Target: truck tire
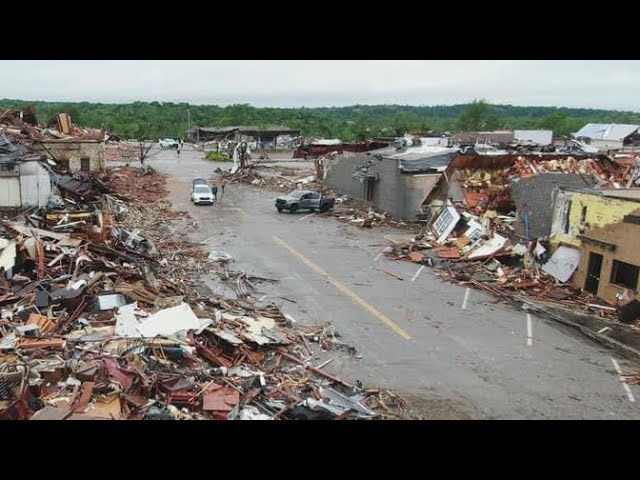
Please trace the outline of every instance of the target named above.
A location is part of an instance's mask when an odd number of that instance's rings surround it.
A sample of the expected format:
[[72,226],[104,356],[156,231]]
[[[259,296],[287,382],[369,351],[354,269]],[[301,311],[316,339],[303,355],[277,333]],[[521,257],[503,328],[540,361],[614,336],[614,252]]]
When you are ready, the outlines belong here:
[[314,213],[315,212],[315,208],[311,208],[308,210],[312,213]]
[[290,206],[290,214],[296,214],[298,209],[298,205],[294,204]]
[[323,213],[327,212],[329,210],[328,205],[325,204],[320,207],[320,212]]
[[281,213],[282,213],[283,208],[281,207],[276,207],[278,212]]

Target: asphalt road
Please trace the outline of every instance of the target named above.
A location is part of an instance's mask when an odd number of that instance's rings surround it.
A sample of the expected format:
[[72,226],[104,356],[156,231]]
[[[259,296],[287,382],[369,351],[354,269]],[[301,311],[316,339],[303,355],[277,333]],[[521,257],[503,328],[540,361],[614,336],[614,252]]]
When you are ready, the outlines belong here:
[[[201,152],[183,150],[178,161],[175,152],[159,151],[148,162],[157,169],[170,175],[171,200],[178,209],[188,211],[200,224],[194,240],[210,239],[210,250],[224,250],[235,258],[234,268],[252,274],[280,280],[274,284],[261,284],[261,295],[271,298],[298,322],[331,322],[346,342],[355,346],[362,358],[336,353],[326,369],[345,378],[401,391],[426,418],[569,419],[640,419],[636,396],[640,397],[640,388],[623,386],[618,371],[634,372],[640,369],[572,330],[501,303],[486,294],[441,282],[428,267],[424,269],[408,262],[387,260],[380,252],[386,244],[382,235],[407,233],[387,228],[363,229],[304,212],[294,215],[276,212],[273,201],[277,193],[231,183],[216,206],[194,206],[189,202],[190,182],[196,176],[210,177],[217,166],[227,169],[231,164],[217,164],[203,160]],[[278,298],[283,295],[297,304]],[[206,282],[213,288],[217,288],[207,277]]]

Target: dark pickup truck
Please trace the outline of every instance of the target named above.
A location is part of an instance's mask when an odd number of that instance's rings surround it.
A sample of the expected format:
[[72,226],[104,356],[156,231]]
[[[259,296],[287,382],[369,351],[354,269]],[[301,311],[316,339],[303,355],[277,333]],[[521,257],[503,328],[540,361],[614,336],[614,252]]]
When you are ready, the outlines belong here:
[[285,196],[277,197],[275,205],[278,212],[282,212],[283,210],[287,210],[294,215],[299,210],[307,209],[312,212],[316,211],[325,212],[333,208],[335,203],[335,199],[330,197],[322,197],[320,193],[311,191],[297,190]]

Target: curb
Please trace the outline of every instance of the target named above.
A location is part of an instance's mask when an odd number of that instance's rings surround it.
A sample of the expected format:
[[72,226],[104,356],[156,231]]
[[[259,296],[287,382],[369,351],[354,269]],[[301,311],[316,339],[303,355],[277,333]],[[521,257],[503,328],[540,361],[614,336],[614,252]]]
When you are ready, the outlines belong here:
[[[597,317],[579,314],[561,307],[544,305],[544,303],[521,299],[522,304],[528,306],[531,310],[543,314],[545,317],[571,327],[575,328],[588,337],[607,347],[615,350],[622,355],[633,360],[640,361],[640,332],[633,331],[626,325],[610,322]],[[603,327],[610,327],[607,331],[602,333],[598,333]]]

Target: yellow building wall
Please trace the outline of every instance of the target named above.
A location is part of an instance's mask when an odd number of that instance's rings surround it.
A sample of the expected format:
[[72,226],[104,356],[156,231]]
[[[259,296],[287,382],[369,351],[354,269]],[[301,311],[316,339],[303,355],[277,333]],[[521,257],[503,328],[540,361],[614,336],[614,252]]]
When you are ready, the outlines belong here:
[[[580,247],[582,242],[576,236],[583,234],[586,229],[603,227],[621,222],[624,216],[629,214],[640,208],[640,203],[633,201],[623,200],[606,197],[598,195],[586,194],[575,192],[572,196],[572,200],[571,209],[569,215],[570,222],[568,234],[561,233],[557,233],[553,236],[552,241],[554,248],[561,243]],[[587,207],[585,222],[581,224],[582,208]]]
[[[606,227],[590,229],[585,233],[587,237],[610,244],[615,245],[615,250],[608,250],[591,242],[585,241],[581,250],[581,257],[579,266],[573,278],[574,285],[580,288],[584,288],[588,272],[590,253],[594,252],[603,256],[603,261],[600,273],[600,279],[598,287],[597,296],[613,304],[616,302],[616,294],[623,292],[626,288],[611,282],[614,260],[620,261],[640,267],[640,248],[638,248],[638,240],[640,236],[640,225],[622,222],[615,225],[610,225]],[[635,285],[632,290],[635,296],[638,291],[638,285]]]

